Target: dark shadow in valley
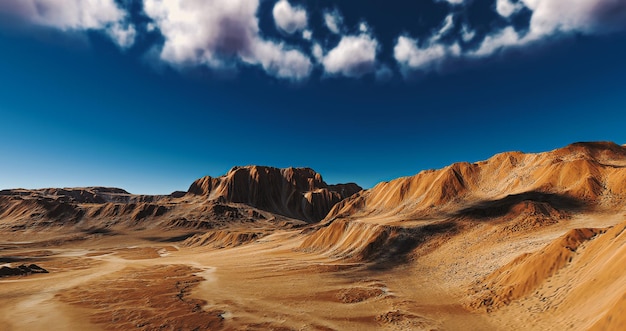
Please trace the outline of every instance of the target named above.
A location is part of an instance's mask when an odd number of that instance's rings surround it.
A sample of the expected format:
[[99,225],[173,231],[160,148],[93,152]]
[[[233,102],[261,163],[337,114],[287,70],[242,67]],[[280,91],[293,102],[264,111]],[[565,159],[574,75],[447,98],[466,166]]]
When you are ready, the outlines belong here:
[[526,201],[543,204],[547,204],[558,211],[571,212],[580,212],[586,207],[585,203],[581,200],[575,198],[560,194],[531,191],[519,194],[509,195],[501,199],[495,200],[490,200],[482,201],[459,211],[450,216],[457,217],[467,217],[480,220],[486,220],[501,217],[506,215],[517,205]]
[[201,234],[205,232],[201,232],[195,231],[196,232],[192,232],[176,236],[160,237],[144,237],[143,239],[155,242],[168,243],[178,242],[183,241],[197,234]]
[[116,233],[112,230],[107,228],[90,228],[92,229],[88,229],[82,230],[85,234],[92,235],[113,235]]
[[423,226],[407,228],[395,227],[391,227],[387,230],[387,234],[380,237],[375,242],[371,243],[363,253],[363,257],[370,262],[366,264],[368,270],[373,271],[386,271],[407,263],[413,258],[411,253],[422,246],[426,244],[431,240],[438,236],[456,234],[458,231],[456,223],[452,221],[447,220],[428,224]]

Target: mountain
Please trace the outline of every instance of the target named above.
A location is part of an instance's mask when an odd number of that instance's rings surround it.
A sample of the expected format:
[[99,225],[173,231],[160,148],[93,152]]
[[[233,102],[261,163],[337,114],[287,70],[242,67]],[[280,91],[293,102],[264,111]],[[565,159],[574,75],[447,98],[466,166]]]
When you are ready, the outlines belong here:
[[626,147],[607,142],[576,143],[544,153],[505,152],[480,162],[460,163],[379,184],[365,191],[355,184],[327,185],[319,174],[308,168],[236,167],[219,177],[203,177],[190,184],[188,191],[159,196],[134,195],[122,189],[98,187],[0,191],[0,266],[5,271],[0,288],[0,321],[13,330],[59,324],[65,329],[135,328],[226,329],[423,330],[624,330],[626,321]]
[[261,166],[248,166],[246,167],[234,167],[225,175],[217,178],[207,177],[200,178],[193,183],[188,190],[188,194],[202,196],[211,201],[217,201],[246,204],[256,208],[292,218],[313,222],[321,220],[336,203],[362,190],[363,189],[354,183],[334,185],[327,185],[322,179],[321,175],[309,168],[287,168],[283,169]]
[[578,329],[621,330],[626,324],[623,314],[626,309],[625,237],[626,231],[626,147],[608,142],[574,143],[549,152],[527,154],[519,152],[500,153],[485,161],[473,163],[456,163],[442,169],[423,171],[416,175],[381,183],[340,202],[328,214],[301,242],[300,250],[369,265],[373,270],[387,270],[402,265],[422,265],[439,266],[431,270],[442,287],[454,289],[468,288],[464,305],[468,310],[485,311],[504,320],[515,321],[520,316],[541,313],[542,318],[533,324],[510,324],[507,328],[552,329],[557,325],[565,326],[576,325]]
[[[502,231],[528,231],[568,220],[574,215],[585,211],[598,210],[612,210],[623,207],[626,197],[626,147],[609,142],[574,143],[549,152],[532,154],[509,152],[498,154],[485,161],[473,163],[456,163],[442,169],[422,171],[416,175],[380,183],[371,189],[359,192],[335,205],[318,227],[318,231],[304,241],[301,247],[306,250],[325,250],[339,255],[368,257],[386,254],[383,246],[392,247],[401,246],[408,249],[433,233],[444,233],[448,235],[462,228],[489,221],[504,224]],[[359,241],[351,240],[347,237],[359,237]]]
[[498,154],[485,161],[474,163],[456,163],[442,169],[422,171],[417,175],[380,183],[370,190],[364,191],[336,205],[326,217],[326,221],[338,218],[384,219],[383,223],[393,223],[452,213],[474,217],[480,214],[486,217],[513,210],[521,203],[540,204],[563,211],[581,206],[590,207],[610,207],[620,205],[626,197],[626,170],[626,148],[610,142],[595,142],[591,143],[577,143],[549,152],[533,154],[526,154],[519,152],[509,152]]
[[6,227],[21,228],[65,225],[102,226],[122,225],[127,226],[143,225],[169,227],[213,228],[235,221],[280,220],[291,219],[295,221],[314,222],[321,220],[336,203],[362,189],[356,184],[327,185],[322,179],[321,175],[308,168],[290,168],[284,169],[256,166],[234,168],[222,177],[203,177],[193,182],[187,192],[175,192],[169,195],[133,195],[122,189],[101,187],[40,189],[36,190],[14,189],[0,191],[0,226]]

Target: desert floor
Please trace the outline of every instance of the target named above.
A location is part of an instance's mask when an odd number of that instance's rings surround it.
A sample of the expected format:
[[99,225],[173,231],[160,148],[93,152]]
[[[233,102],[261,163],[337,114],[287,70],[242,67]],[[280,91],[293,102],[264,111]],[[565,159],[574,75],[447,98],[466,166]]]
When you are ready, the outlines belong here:
[[[180,247],[181,239],[190,234],[184,232],[142,231],[111,231],[79,235],[61,230],[35,234],[26,232],[4,236],[0,248],[0,263],[14,265],[35,263],[51,273],[0,278],[0,324],[3,330],[101,330],[156,329],[205,330],[209,329],[282,330],[362,330],[371,329],[460,330],[577,329],[594,321],[564,319],[563,314],[551,313],[559,303],[554,300],[547,300],[539,294],[568,285],[568,279],[552,278],[539,286],[537,292],[494,312],[482,311],[468,308],[470,285],[522,253],[536,251],[565,233],[568,228],[609,226],[619,223],[621,215],[596,215],[574,218],[564,226],[548,227],[534,233],[491,240],[493,229],[489,224],[480,225],[428,248],[417,249],[406,260],[389,263],[356,261],[324,252],[309,252],[299,248],[305,237],[300,230],[280,230],[268,236],[234,247]],[[25,240],[37,236],[37,243]]]

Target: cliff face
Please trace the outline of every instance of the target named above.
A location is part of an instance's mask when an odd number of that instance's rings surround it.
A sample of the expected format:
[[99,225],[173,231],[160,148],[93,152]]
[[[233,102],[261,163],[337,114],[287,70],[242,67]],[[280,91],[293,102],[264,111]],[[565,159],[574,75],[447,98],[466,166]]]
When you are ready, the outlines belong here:
[[321,220],[335,204],[361,190],[360,186],[353,184],[327,185],[322,179],[321,175],[309,168],[287,168],[283,169],[259,166],[249,166],[245,167],[236,167],[230,170],[226,175],[215,178],[206,176],[197,180],[189,187],[188,195],[203,196],[212,201],[247,204],[255,208],[267,211],[292,218],[313,222]]

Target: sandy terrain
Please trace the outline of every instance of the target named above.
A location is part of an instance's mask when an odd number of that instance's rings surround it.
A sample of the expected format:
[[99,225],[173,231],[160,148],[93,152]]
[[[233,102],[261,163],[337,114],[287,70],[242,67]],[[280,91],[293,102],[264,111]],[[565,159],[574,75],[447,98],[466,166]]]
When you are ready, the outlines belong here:
[[[626,323],[626,147],[605,143],[569,146],[552,152],[536,154],[505,153],[475,164],[463,163],[382,184],[338,202],[343,186],[328,186],[312,171],[237,168],[218,180],[206,177],[193,183],[189,193],[175,196],[143,197],[105,188],[36,192],[22,190],[5,193],[0,208],[0,267],[35,264],[50,273],[0,277],[0,324],[3,330],[471,330],[624,330]],[[320,211],[329,211],[326,217],[317,222]],[[257,185],[262,182],[277,186],[270,189]],[[271,177],[249,182],[263,173]],[[236,177],[247,178],[239,185]]]
[[156,245],[131,235],[113,240],[91,240],[80,245],[62,245],[52,248],[45,254],[15,245],[2,251],[5,256],[9,254],[14,257],[29,256],[29,261],[48,269],[51,274],[1,279],[0,321],[11,330],[22,330],[50,326],[59,330],[76,329],[188,329],[309,329],[313,330],[348,329],[456,328],[462,325],[475,325],[478,330],[486,323],[482,317],[468,312],[424,269],[406,266],[390,270],[369,270],[366,264],[345,262],[338,259],[297,251],[301,239],[296,231],[285,231],[237,248],[216,249],[196,248],[177,248],[171,245]]

